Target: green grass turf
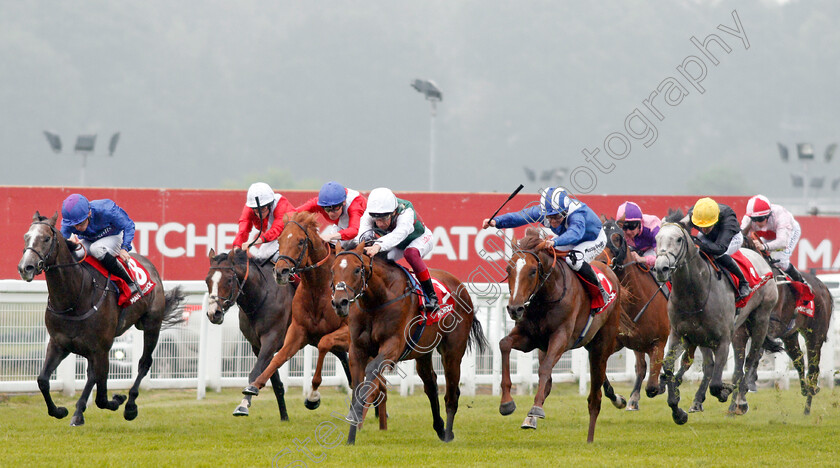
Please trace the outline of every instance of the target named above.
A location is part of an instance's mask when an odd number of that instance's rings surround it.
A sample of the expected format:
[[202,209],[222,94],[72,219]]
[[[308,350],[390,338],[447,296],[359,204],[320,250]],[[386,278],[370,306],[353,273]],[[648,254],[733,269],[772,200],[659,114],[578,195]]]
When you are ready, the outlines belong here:
[[[594,444],[585,444],[588,420],[586,397],[578,395],[576,385],[556,385],[545,406],[548,419],[540,420],[536,432],[518,428],[534,400],[529,396],[516,396],[518,410],[506,418],[498,413],[499,397],[486,395],[462,397],[455,423],[455,441],[445,445],[432,432],[429,403],[419,386],[414,396],[401,397],[393,390],[388,401],[389,429],[381,432],[371,414],[354,447],[344,444],[348,427],[330,413],[346,414],[345,395],[334,389],[324,389],[322,406],[314,411],[305,410],[299,387],[290,388],[287,397],[291,422],[281,422],[270,388],[254,399],[250,417],[234,418],[231,413],[241,397],[237,388],[218,393],[208,392],[207,399],[196,401],[194,390],[161,390],[140,392],[138,419],[125,422],[121,413],[90,407],[86,412],[86,426],[69,428],[69,416],[61,421],[48,416],[40,395],[16,395],[0,398],[0,466],[225,466],[246,467],[277,466],[612,466],[840,466],[840,390],[825,389],[815,397],[811,416],[802,415],[804,401],[794,381],[788,392],[767,388],[749,396],[750,412],[739,418],[725,414],[728,406],[709,396],[703,413],[690,414],[686,426],[674,425],[664,395],[654,399],[642,398],[640,412],[617,410],[605,399],[598,422]],[[685,384],[681,406],[687,408],[697,386]],[[59,403],[72,411],[75,399],[53,394]],[[341,443],[327,448],[318,444],[318,435],[327,446],[337,438]],[[308,438],[309,455],[297,449]],[[630,388],[620,385],[616,390],[627,397]]]

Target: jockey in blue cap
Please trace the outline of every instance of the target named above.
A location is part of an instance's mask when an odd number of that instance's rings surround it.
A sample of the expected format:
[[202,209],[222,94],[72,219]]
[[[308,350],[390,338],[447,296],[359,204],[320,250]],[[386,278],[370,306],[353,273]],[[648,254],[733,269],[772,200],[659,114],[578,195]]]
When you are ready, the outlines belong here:
[[526,208],[518,212],[510,213],[484,220],[482,227],[512,228],[534,223],[540,223],[549,228],[557,236],[545,241],[543,248],[553,248],[567,253],[566,263],[586,281],[598,287],[605,303],[609,303],[609,296],[589,263],[601,253],[606,245],[606,237],[599,217],[587,206],[572,196],[562,187],[551,187],[541,192],[539,205]]
[[131,243],[134,237],[135,225],[123,209],[109,199],[88,201],[85,197],[79,194],[72,194],[63,201],[62,209],[61,234],[70,241],[82,246],[105,267],[108,272],[122,279],[129,285],[132,295],[140,292],[139,288],[122,265],[116,258],[118,256],[127,264],[130,258],[129,252],[132,248]]
[[314,197],[295,209],[296,212],[309,212],[321,214],[327,221],[328,225],[320,230],[319,235],[326,242],[348,241],[352,240],[358,235],[361,218],[367,207],[367,199],[357,191],[347,188],[336,182],[332,181],[323,185],[319,192],[318,197]]

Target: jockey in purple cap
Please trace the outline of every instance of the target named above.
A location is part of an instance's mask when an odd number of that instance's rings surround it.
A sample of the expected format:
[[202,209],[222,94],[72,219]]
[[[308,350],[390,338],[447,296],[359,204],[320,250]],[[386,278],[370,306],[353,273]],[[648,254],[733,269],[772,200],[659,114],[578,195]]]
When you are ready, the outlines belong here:
[[631,248],[631,255],[634,261],[650,267],[654,265],[656,257],[655,251],[656,243],[655,236],[660,231],[661,219],[653,215],[644,214],[639,206],[635,202],[627,201],[619,205],[616,216],[616,224],[623,229],[627,243]]
[[136,226],[123,209],[109,199],[88,201],[85,197],[79,194],[72,194],[63,201],[62,209],[61,234],[71,242],[82,246],[106,268],[111,274],[124,280],[133,294],[140,292],[139,288],[122,265],[117,260],[117,256],[127,263]]

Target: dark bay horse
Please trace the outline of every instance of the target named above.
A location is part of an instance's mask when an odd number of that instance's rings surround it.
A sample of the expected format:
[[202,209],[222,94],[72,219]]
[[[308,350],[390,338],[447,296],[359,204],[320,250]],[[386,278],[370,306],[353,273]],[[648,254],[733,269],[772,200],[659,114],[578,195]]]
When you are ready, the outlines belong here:
[[620,326],[621,296],[620,284],[615,274],[601,262],[592,262],[612,283],[617,291],[615,300],[597,315],[590,316],[590,299],[582,284],[571,269],[552,248],[551,252],[537,248],[543,240],[538,230],[528,227],[525,237],[514,243],[514,252],[507,267],[510,296],[507,312],[516,324],[509,334],[500,341],[502,370],[500,414],[511,415],[517,407],[511,396],[510,359],[511,348],[527,353],[539,348],[539,384],[532,407],[522,428],[536,428],[536,418],[545,418],[543,406],[551,388],[551,372],[564,352],[579,347],[587,349],[589,356],[591,383],[588,406],[590,416],[587,442],[592,442],[602,400],[601,387],[617,407],[624,407],[624,398],[615,395],[606,377],[607,360],[615,349]]
[[312,389],[304,404],[307,408],[313,410],[319,406],[321,398],[318,389],[322,381],[322,371],[324,360],[329,351],[337,357],[350,383],[350,377],[347,352],[350,345],[350,336],[346,318],[337,317],[330,304],[330,291],[331,267],[335,257],[331,249],[319,238],[318,214],[304,212],[297,213],[286,219],[284,229],[278,239],[280,256],[274,268],[274,278],[278,284],[288,284],[292,274],[301,275],[301,282],[293,296],[291,321],[285,339],[280,349],[268,364],[263,372],[257,376],[251,376],[250,385],[242,392],[247,395],[256,395],[272,374],[306,345],[316,346],[318,350],[316,369],[311,382]]
[[[668,390],[668,404],[671,408],[673,420],[678,424],[686,423],[689,415],[679,407],[679,382],[674,373],[675,361],[685,348],[697,346],[703,354],[704,380],[695,397],[695,405],[704,401],[707,381],[710,393],[724,403],[734,390],[738,390],[729,408],[730,413],[743,414],[749,409],[746,399],[747,385],[741,379],[757,366],[769,323],[769,319],[778,297],[776,282],[771,279],[759,287],[736,317],[735,294],[728,282],[702,255],[691,236],[687,226],[677,222],[663,222],[657,237],[657,257],[654,270],[659,281],[671,280],[672,286],[668,307],[671,329],[669,351],[664,364],[664,376]],[[735,346],[735,369],[732,385],[722,383],[722,375],[728,356],[730,343]],[[742,253],[751,261],[759,277],[764,277],[771,269],[759,254],[742,248]],[[745,324],[753,338],[748,355],[744,356],[746,341],[734,341],[735,330]]]
[[[267,367],[275,352],[282,346],[291,320],[294,289],[290,284],[279,285],[274,281],[271,264],[262,265],[248,256],[244,249],[217,255],[212,248],[209,253],[210,266],[205,281],[208,287],[209,299],[207,315],[212,324],[223,324],[224,315],[234,303],[239,307],[239,328],[250,344],[257,359],[249,375],[249,379],[253,380]],[[282,421],[289,420],[284,397],[285,391],[278,372],[273,372],[270,376]],[[252,397],[247,394],[233,412],[233,416],[248,416]]]
[[[93,385],[97,387],[95,402],[97,407],[115,411],[125,401],[124,418],[131,421],[138,416],[136,401],[141,380],[146,376],[152,364],[152,356],[162,327],[176,324],[182,321],[181,304],[185,297],[178,286],[165,294],[158,271],[145,257],[133,253],[132,258],[144,267],[157,287],[129,307],[121,309],[117,303],[118,294],[114,285],[92,267],[86,266],[75,258],[66,240],[56,228],[57,212],[49,219],[36,212],[31,225],[24,237],[25,248],[17,268],[22,279],[29,282],[37,275],[44,271],[49,295],[45,316],[45,324],[50,338],[47,346],[45,360],[37,381],[46,403],[49,415],[59,419],[66,417],[69,411],[64,407],[56,407],[50,395],[50,376],[62,360],[72,353],[84,356],[88,360],[87,380],[71,420],[71,426],[84,425],[84,413]],[[109,351],[115,339],[133,325],[143,332],[143,352],[139,362],[138,374],[130,389],[127,403],[125,395],[115,394],[110,401],[107,394],[107,380],[109,368]]]
[[[450,312],[437,322],[426,325],[415,291],[405,272],[397,265],[378,256],[371,258],[364,253],[365,243],[355,247],[338,253],[332,267],[333,306],[338,316],[349,317],[351,340],[350,355],[353,395],[347,420],[351,424],[348,437],[349,445],[355,442],[357,425],[363,418],[363,409],[377,399],[376,404],[383,400],[375,390],[385,383],[384,371],[395,368],[398,361],[415,359],[417,372],[424,384],[424,390],[430,402],[433,419],[433,428],[442,442],[454,440],[453,423],[458,408],[461,361],[468,347],[476,345],[481,352],[487,347],[479,320],[475,317],[472,301],[464,285],[456,278],[445,271],[430,269],[431,277],[446,286],[455,302]],[[445,427],[440,415],[437,378],[432,363],[432,352],[435,348],[441,354],[446,382],[445,404],[447,417]],[[448,307],[443,300],[442,310]]]
[[624,311],[631,317],[635,324],[634,333],[619,333],[617,351],[623,347],[633,350],[636,358],[636,378],[633,389],[628,401],[627,410],[638,410],[641,386],[647,369],[645,355],[647,355],[650,362],[650,370],[645,391],[647,396],[651,398],[665,392],[664,382],[660,385],[660,375],[664,353],[670,331],[667,305],[668,299],[665,293],[646,267],[632,260],[623,230],[614,221],[605,219],[603,224],[607,239],[607,249],[601,254],[607,258],[607,263],[621,282],[624,301]]
[[[769,338],[779,338],[783,341],[785,350],[798,373],[802,395],[806,397],[805,414],[809,414],[813,396],[819,392],[820,363],[822,346],[827,339],[834,303],[831,293],[823,282],[815,275],[801,271],[802,276],[811,287],[814,294],[814,317],[808,317],[796,311],[796,299],[788,278],[773,263],[773,270],[776,276],[779,298],[771,316],[770,326],[767,334]],[[805,358],[799,345],[799,334],[804,338],[807,352],[807,370],[805,366]],[[748,377],[750,386],[754,389],[758,372],[752,372]]]

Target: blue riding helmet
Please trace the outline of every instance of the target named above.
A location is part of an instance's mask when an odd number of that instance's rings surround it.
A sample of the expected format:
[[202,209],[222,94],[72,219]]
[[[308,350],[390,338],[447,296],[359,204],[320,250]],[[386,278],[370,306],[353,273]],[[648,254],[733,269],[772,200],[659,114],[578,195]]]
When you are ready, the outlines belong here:
[[566,215],[568,210],[568,203],[566,190],[561,187],[550,187],[540,194],[540,207],[545,216],[562,215]]
[[330,181],[323,185],[319,193],[317,204],[322,207],[332,206],[344,203],[346,199],[346,190],[342,185],[334,181]]
[[64,200],[62,207],[62,219],[69,225],[75,226],[85,221],[89,215],[90,209],[90,205],[88,200],[80,194],[72,194]]

